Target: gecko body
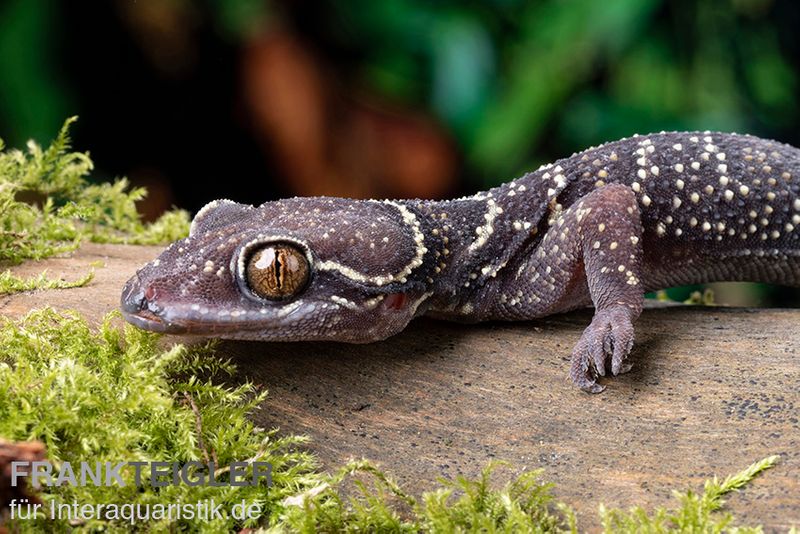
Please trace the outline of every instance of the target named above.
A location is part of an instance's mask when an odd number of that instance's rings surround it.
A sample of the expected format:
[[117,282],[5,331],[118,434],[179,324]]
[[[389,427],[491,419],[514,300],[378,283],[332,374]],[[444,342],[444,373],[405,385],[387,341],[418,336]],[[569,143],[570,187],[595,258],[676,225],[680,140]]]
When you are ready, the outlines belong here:
[[207,205],[195,217],[189,237],[175,243],[135,274],[122,291],[122,309],[127,320],[143,328],[163,332],[271,341],[326,340],[360,343],[384,339],[402,330],[412,318],[423,314],[457,321],[528,320],[593,304],[596,313],[572,352],[570,376],[584,391],[602,391],[596,377],[628,371],[634,322],[641,312],[644,292],[679,285],[718,281],[753,281],[800,286],[800,149],[747,135],[691,132],[636,136],[589,149],[560,160],[493,189],[456,200],[356,200],[322,197],[284,199],[254,207],[219,199]]

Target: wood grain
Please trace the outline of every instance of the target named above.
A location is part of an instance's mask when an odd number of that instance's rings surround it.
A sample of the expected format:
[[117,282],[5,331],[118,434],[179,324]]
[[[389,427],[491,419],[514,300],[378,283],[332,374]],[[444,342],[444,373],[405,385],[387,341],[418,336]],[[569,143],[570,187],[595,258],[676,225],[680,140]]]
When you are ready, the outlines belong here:
[[[415,493],[430,488],[436,477],[475,476],[489,459],[507,459],[514,467],[497,478],[525,469],[545,468],[545,478],[556,483],[555,494],[578,510],[582,528],[596,526],[596,506],[669,505],[671,489],[700,488],[704,479],[731,474],[768,455],[781,454],[781,464],[729,499],[730,510],[743,521],[763,524],[769,532],[800,524],[800,310],[673,307],[646,309],[638,323],[633,372],[610,381],[605,393],[593,396],[574,389],[566,378],[569,350],[591,318],[588,310],[526,323],[460,325],[419,319],[397,337],[373,344],[223,342],[220,354],[234,358],[240,369],[238,380],[247,379],[266,387],[271,395],[254,417],[261,426],[312,436],[311,448],[330,469],[351,458],[365,457],[378,462]],[[155,256],[159,248],[87,245],[72,257],[27,263],[13,270],[32,276],[47,267],[52,275],[73,279],[85,274],[91,261],[106,262],[87,288],[26,293],[0,298],[0,314],[15,317],[46,303],[59,309],[77,309],[95,322],[118,305],[120,287],[139,265]]]

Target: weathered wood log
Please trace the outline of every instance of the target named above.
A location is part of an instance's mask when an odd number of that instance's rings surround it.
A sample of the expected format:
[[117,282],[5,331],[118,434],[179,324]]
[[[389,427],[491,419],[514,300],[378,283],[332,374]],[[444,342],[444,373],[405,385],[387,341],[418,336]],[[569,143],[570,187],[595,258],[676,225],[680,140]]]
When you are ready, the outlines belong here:
[[[524,323],[461,325],[420,319],[399,335],[380,343],[357,346],[327,343],[222,343],[221,354],[239,363],[240,377],[266,386],[271,394],[255,418],[261,426],[312,436],[311,449],[332,469],[351,457],[367,457],[380,463],[412,491],[428,490],[437,476],[476,475],[489,459],[508,459],[517,470],[544,467],[546,478],[556,483],[555,495],[577,508],[582,526],[596,525],[596,506],[669,505],[671,489],[699,488],[705,478],[728,475],[770,454],[781,454],[780,465],[728,500],[732,512],[745,522],[763,524],[769,531],[800,523],[800,310],[673,306],[646,310],[638,322],[633,372],[608,382],[607,392],[594,396],[576,390],[567,379],[568,353],[591,317],[589,310]],[[74,279],[86,273],[90,262],[100,259],[106,264],[87,288],[8,295],[0,300],[0,313],[14,318],[46,303],[59,309],[76,309],[95,322],[118,305],[120,287],[139,265],[155,256],[159,248],[87,245],[72,257],[22,264],[13,271],[31,276],[48,267],[51,275]]]

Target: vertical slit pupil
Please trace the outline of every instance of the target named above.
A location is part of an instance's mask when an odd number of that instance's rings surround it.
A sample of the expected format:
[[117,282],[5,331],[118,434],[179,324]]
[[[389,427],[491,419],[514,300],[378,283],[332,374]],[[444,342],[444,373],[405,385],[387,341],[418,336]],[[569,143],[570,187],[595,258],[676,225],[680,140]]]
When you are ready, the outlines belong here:
[[284,254],[283,250],[279,249],[276,252],[274,259],[274,272],[276,287],[280,289],[283,287],[283,278],[284,278],[282,270],[283,264],[281,261],[282,255]]

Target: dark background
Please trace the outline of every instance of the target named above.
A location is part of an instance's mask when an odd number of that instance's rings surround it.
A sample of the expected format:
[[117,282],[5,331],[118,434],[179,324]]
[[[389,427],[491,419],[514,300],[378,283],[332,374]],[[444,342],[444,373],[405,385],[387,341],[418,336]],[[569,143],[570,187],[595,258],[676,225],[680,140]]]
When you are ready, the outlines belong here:
[[[112,0],[106,1],[0,0],[0,136],[13,148],[32,138],[47,144],[67,116],[81,116],[73,131],[74,147],[91,151],[98,181],[125,175],[151,192],[140,208],[149,219],[173,205],[194,211],[216,197],[256,204],[283,196],[328,194],[355,197],[446,197],[497,185],[535,167],[583,148],[639,132],[700,129],[747,132],[800,146],[800,5],[794,0],[487,0],[483,1],[355,0],[346,2],[294,0]],[[717,288],[726,303],[797,304],[796,292],[742,285],[734,291]],[[684,299],[687,290],[670,295]]]

